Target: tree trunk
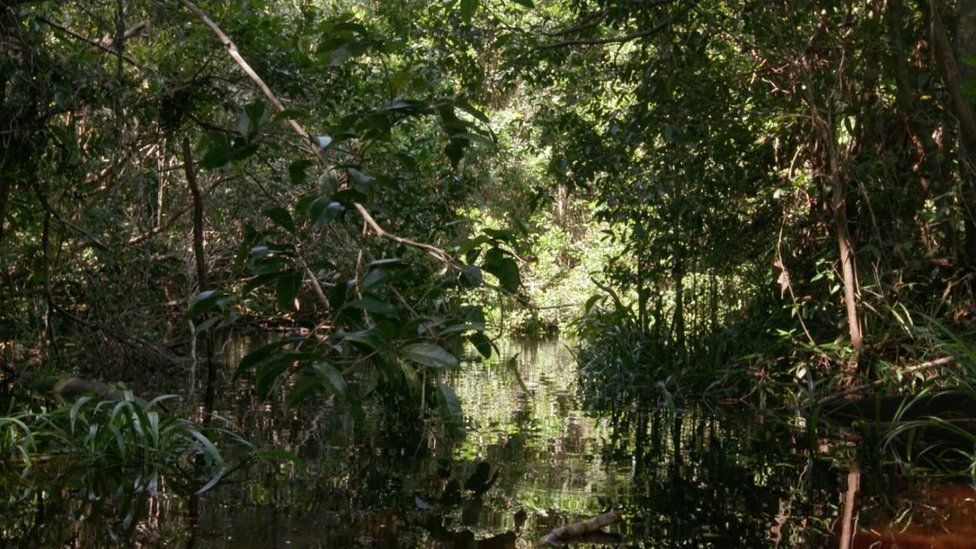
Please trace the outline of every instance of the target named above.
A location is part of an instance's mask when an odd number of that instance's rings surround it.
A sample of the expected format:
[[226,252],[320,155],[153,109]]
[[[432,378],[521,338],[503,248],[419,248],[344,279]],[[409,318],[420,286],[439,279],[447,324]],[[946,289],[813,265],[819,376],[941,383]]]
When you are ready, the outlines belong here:
[[959,27],[955,52],[951,45],[939,11],[942,2],[928,0],[930,32],[936,62],[949,99],[949,107],[958,122],[960,173],[962,184],[961,194],[963,210],[965,235],[964,248],[964,262],[970,268],[976,267],[976,213],[970,205],[976,198],[976,121],[972,107],[961,92],[965,83],[973,81],[975,68],[960,62],[962,58],[976,55],[976,29],[971,28],[976,20],[976,0],[959,0],[957,11]]
[[204,245],[204,229],[202,196],[197,182],[193,164],[192,148],[188,138],[184,138],[182,144],[185,174],[192,197],[193,203],[193,247],[196,265],[198,291],[204,291],[207,287],[207,275]]
[[820,141],[820,145],[826,156],[826,175],[831,187],[831,205],[834,228],[838,246],[844,294],[844,301],[851,343],[854,353],[851,365],[856,366],[864,345],[858,303],[855,255],[846,212],[846,175],[842,169],[832,117],[830,113],[825,114],[819,109],[811,87],[811,83],[806,81],[806,97],[812,120]]
[[0,246],[2,246],[4,238],[5,232],[4,233],[5,226],[7,207],[13,180],[9,177],[5,171],[5,161],[0,164]]
[[[972,102],[965,96],[961,97],[962,109],[968,112],[959,118],[969,120],[970,127],[967,133],[960,132],[962,140],[960,151],[964,166],[961,175],[964,185],[963,193],[966,239],[966,254],[969,268],[976,268],[976,214],[974,210],[976,202],[976,126]],[[976,66],[971,65],[964,60],[976,59],[976,0],[958,0],[957,11],[956,57],[959,62],[960,87],[976,86]]]
[[673,330],[675,343],[678,348],[679,355],[684,359],[686,350],[686,331],[684,309],[684,269],[683,262],[680,256],[681,252],[679,251],[674,259],[672,276],[675,284],[675,303],[673,317]]
[[833,217],[840,258],[844,291],[844,298],[851,343],[857,356],[863,348],[863,336],[857,304],[857,287],[855,270],[855,257],[846,214],[845,184],[842,177],[835,171],[838,167],[835,161],[831,161],[830,174],[832,189],[832,201]]

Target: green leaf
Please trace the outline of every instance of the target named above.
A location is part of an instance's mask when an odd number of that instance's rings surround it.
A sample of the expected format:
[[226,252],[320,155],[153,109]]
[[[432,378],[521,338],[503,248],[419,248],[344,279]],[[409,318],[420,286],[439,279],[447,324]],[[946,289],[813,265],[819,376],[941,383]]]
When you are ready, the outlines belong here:
[[323,361],[318,361],[312,364],[312,368],[325,388],[338,397],[345,399],[347,396],[347,385],[341,373],[335,368],[328,363]]
[[403,266],[404,262],[398,259],[392,259],[390,260],[382,260],[373,262],[367,265],[368,271],[359,283],[360,288],[366,293],[384,284],[394,276],[399,269]]
[[389,316],[395,316],[399,310],[395,305],[372,298],[364,298],[347,302],[344,307],[360,309],[376,315]]
[[313,221],[312,230],[316,231],[326,226],[339,217],[345,211],[345,207],[340,203],[333,200],[327,197],[320,197],[314,200],[309,210],[309,218]]
[[485,124],[489,124],[490,120],[488,116],[483,112],[473,106],[469,103],[464,101],[454,101],[455,105],[459,108],[470,114],[477,119]]
[[474,14],[479,5],[479,0],[461,0],[460,5],[460,15],[466,24],[470,24]]
[[372,178],[356,168],[350,167],[346,168],[347,172],[352,179],[357,183],[361,185],[365,185],[369,183],[373,180]]
[[517,293],[521,285],[520,275],[518,266],[514,259],[505,254],[504,251],[498,248],[493,248],[486,253],[482,269],[496,276],[504,289],[512,293]]
[[276,207],[264,211],[264,213],[272,222],[280,227],[290,234],[294,234],[296,231],[296,227],[291,215],[288,211],[280,207]]
[[255,377],[254,384],[255,391],[260,398],[264,398],[268,395],[280,376],[288,369],[290,362],[279,358],[266,364],[260,369]]
[[303,278],[302,273],[292,270],[283,273],[277,277],[276,286],[276,296],[278,304],[285,309],[290,309],[295,308],[296,299],[300,290]]
[[305,159],[294,161],[288,168],[289,178],[292,183],[296,185],[303,184],[306,180],[306,169],[313,164],[312,161]]
[[311,376],[307,376],[298,380],[294,385],[285,398],[285,404],[290,407],[294,407],[305,401],[307,397],[322,386],[318,378]]
[[438,390],[439,402],[441,406],[441,411],[444,417],[453,420],[459,420],[463,418],[463,414],[458,397],[451,387],[443,383],[438,383]]
[[438,345],[429,343],[414,343],[406,346],[400,349],[400,356],[413,362],[426,366],[438,369],[455,369],[459,367],[459,360],[452,354]]
[[326,135],[320,135],[315,137],[315,141],[320,147],[324,149],[328,147],[332,144],[333,140],[332,136]]
[[469,341],[473,344],[478,352],[486,359],[490,358],[492,353],[492,342],[484,333],[479,331],[472,334],[468,337]]
[[342,340],[359,344],[373,350],[377,350],[383,347],[386,342],[381,331],[376,326],[368,329],[355,332],[346,332],[341,334]]
[[302,338],[286,338],[266,344],[251,351],[241,359],[234,375],[235,378],[247,370],[268,360],[275,352],[284,347],[297,342]]
[[208,290],[197,293],[193,298],[186,316],[191,319],[199,317],[201,315],[223,307],[229,301],[230,297],[219,291]]
[[527,8],[534,9],[535,7],[533,0],[510,0],[513,2]]

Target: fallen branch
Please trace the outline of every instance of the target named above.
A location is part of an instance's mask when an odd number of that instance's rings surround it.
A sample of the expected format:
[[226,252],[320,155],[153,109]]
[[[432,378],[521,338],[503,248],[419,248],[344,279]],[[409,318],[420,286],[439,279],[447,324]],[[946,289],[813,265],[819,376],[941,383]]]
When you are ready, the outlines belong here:
[[622,515],[617,511],[611,511],[593,517],[587,520],[556,528],[543,538],[543,543],[552,544],[572,538],[594,533],[606,526],[622,520]]

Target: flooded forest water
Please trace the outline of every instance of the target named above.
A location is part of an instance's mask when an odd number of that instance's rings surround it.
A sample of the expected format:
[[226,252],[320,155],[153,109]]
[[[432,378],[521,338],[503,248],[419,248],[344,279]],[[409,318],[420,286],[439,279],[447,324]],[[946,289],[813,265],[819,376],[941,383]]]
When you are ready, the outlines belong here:
[[[715,407],[589,410],[577,387],[576,364],[568,347],[557,341],[510,342],[498,360],[469,360],[451,381],[464,410],[464,426],[450,436],[435,436],[419,421],[367,409],[364,428],[358,428],[346,409],[336,404],[289,409],[279,399],[261,400],[231,372],[251,343],[239,339],[227,346],[214,379],[215,411],[227,427],[266,452],[262,459],[227,473],[216,488],[198,496],[171,478],[134,478],[121,471],[94,471],[82,481],[53,473],[45,485],[27,484],[15,474],[4,475],[0,533],[13,545],[46,546],[127,545],[213,547],[347,547],[352,546],[533,547],[550,529],[614,509],[625,518],[582,543],[658,547],[834,547],[852,474],[858,478],[855,512],[862,530],[884,531],[895,518],[926,513],[925,522],[936,533],[952,530],[950,513],[960,513],[959,501],[973,502],[971,490],[933,479],[912,482],[876,465],[872,442],[863,433],[837,428],[808,428],[795,414],[766,412],[740,404]],[[135,380],[133,386],[140,394],[189,394],[186,377]],[[192,395],[175,405],[200,420],[207,377],[197,370]]]

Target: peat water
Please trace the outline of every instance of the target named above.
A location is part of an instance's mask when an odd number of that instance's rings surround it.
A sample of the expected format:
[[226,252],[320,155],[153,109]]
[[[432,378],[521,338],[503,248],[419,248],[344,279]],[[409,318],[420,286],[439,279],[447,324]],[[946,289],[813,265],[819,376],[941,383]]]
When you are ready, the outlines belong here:
[[[463,428],[448,430],[388,411],[368,410],[358,426],[346,408],[328,400],[296,408],[287,408],[278,396],[260,401],[247,384],[232,379],[233,368],[252,343],[242,338],[227,345],[213,383],[218,422],[264,451],[263,457],[229,473],[214,490],[198,495],[178,492],[164,477],[149,491],[120,471],[106,471],[104,481],[81,488],[55,476],[47,485],[26,487],[11,478],[3,479],[0,531],[18,546],[107,545],[225,547],[239,548],[387,546],[468,547],[531,547],[553,528],[613,509],[622,512],[625,520],[582,542],[654,547],[836,547],[850,474],[862,471],[854,510],[860,528],[880,528],[915,505],[902,478],[882,475],[868,463],[872,447],[854,432],[813,432],[788,413],[763,412],[744,406],[638,409],[621,402],[617,410],[586,410],[578,394],[575,362],[567,347],[556,341],[509,342],[498,360],[470,360],[450,379],[464,411]],[[190,389],[188,377],[131,383],[144,396],[166,392],[182,395],[179,411],[200,420],[206,375],[199,368]]]

